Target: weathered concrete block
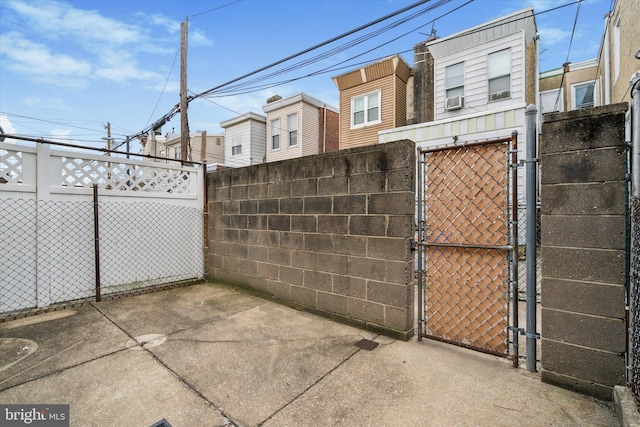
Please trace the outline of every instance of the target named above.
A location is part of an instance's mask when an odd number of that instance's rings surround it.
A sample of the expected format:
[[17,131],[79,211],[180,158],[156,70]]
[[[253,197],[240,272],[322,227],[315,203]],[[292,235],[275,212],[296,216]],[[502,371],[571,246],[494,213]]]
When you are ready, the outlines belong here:
[[366,213],[367,199],[365,195],[348,195],[346,196],[335,196],[333,202],[333,214],[362,214]]
[[375,259],[350,256],[348,259],[348,271],[350,276],[376,280],[380,281],[384,281],[385,277],[385,263]]
[[349,232],[354,235],[385,236],[386,234],[386,219],[384,216],[376,215],[354,215],[350,217]]
[[296,179],[292,184],[292,196],[304,196],[311,197],[317,195],[317,178],[310,178],[308,179]]
[[626,242],[625,232],[626,224],[624,215],[542,215],[541,239],[544,246],[578,247],[585,248],[619,249],[624,251]]
[[279,213],[279,199],[275,199],[263,199],[258,201],[258,213],[263,214],[275,214]]
[[231,215],[230,218],[230,222],[229,227],[232,228],[242,229],[246,229],[248,225],[248,216],[246,215]]
[[304,273],[304,287],[327,292],[331,292],[332,288],[332,275],[328,273],[324,273],[319,271],[305,270]]
[[229,200],[223,202],[223,209],[224,213],[229,215],[240,214],[240,201],[238,200]]
[[618,250],[543,247],[544,261],[542,265],[542,273],[543,277],[615,284],[625,284],[625,252]]
[[280,236],[280,247],[289,249],[302,250],[304,249],[304,233],[296,233],[282,232]]
[[366,279],[352,277],[347,275],[333,275],[333,292],[337,294],[343,295],[360,299],[366,299]]
[[367,214],[383,214],[392,215],[413,214],[415,207],[415,198],[414,194],[407,192],[397,192],[399,193],[376,194],[371,194],[369,197],[368,209]]
[[331,293],[318,291],[317,296],[317,307],[322,310],[326,311],[330,313],[336,313],[344,315],[348,315],[348,299],[347,297]]
[[346,255],[342,255],[325,253],[319,253],[317,258],[318,264],[318,268],[320,271],[332,273],[342,275],[346,275],[348,272],[348,259]]
[[262,183],[260,184],[252,184],[247,186],[247,199],[263,199],[268,197],[268,187],[266,183]]
[[256,261],[267,262],[268,260],[268,248],[263,246],[257,246],[251,245],[247,247],[247,259]]
[[304,247],[305,251],[309,251],[318,253],[325,252],[332,253],[333,241],[332,236],[327,234],[305,234],[304,239]]
[[328,195],[343,194],[347,194],[348,190],[348,180],[346,176],[333,176],[335,177],[318,178],[318,195]]
[[616,147],[593,150],[586,150],[549,154],[542,157],[545,172],[542,176],[542,184],[577,183],[611,181],[624,181],[626,172],[626,153],[623,145]]
[[389,237],[400,237],[409,238],[413,239],[416,225],[414,214],[412,214],[388,216],[387,235]]
[[257,201],[255,200],[244,200],[240,201],[240,213],[243,214],[256,214],[257,212]]
[[373,302],[350,297],[348,300],[349,302],[349,315],[355,318],[364,320],[379,325],[384,325],[385,314],[384,311],[384,305]]
[[291,258],[291,265],[298,268],[303,269],[317,270],[318,266],[317,261],[318,253],[310,251],[309,252],[303,251],[292,251]]
[[616,385],[621,385],[625,383],[625,371],[624,354],[614,353],[587,348],[543,338],[542,343],[542,365],[546,370],[612,387]]
[[231,189],[231,199],[234,200],[240,200],[247,199],[248,197],[248,186],[244,185],[240,185],[242,186],[232,186]]
[[345,235],[333,235],[333,239],[332,252],[337,254],[348,255],[355,255],[364,256],[366,253],[366,237],[361,236]]
[[304,197],[304,214],[330,214],[332,211],[332,197]]
[[255,231],[250,234],[250,238],[253,237],[256,244],[262,246],[275,247],[279,246],[279,232],[275,231]]
[[575,392],[589,395],[602,400],[612,400],[613,392],[613,387],[608,386],[596,383],[592,381],[580,379],[543,369],[541,373],[541,380],[546,383],[552,384]]
[[410,261],[396,261],[386,260],[385,263],[385,281],[390,283],[405,284],[413,283],[413,278],[414,272],[412,267],[414,262]]
[[267,292],[275,297],[285,301],[291,301],[291,285],[277,281],[267,280]]
[[248,229],[259,230],[267,230],[268,224],[268,215],[248,215],[248,223],[247,225]]
[[362,174],[352,175],[349,178],[348,194],[361,194],[385,192],[386,188],[386,177],[385,173],[379,172],[371,172]]
[[303,202],[303,198],[299,197],[295,198],[282,198],[280,201],[280,214],[299,214],[303,213],[303,209],[304,205]]
[[269,248],[269,262],[278,265],[287,266],[291,265],[291,255],[292,251],[290,249],[282,248]]
[[279,278],[282,283],[284,283],[299,286],[303,286],[304,277],[303,276],[303,269],[294,267],[280,266]]
[[615,285],[591,282],[556,279],[543,276],[541,297],[543,308],[555,309],[578,313],[617,318],[623,318],[625,311],[625,288],[623,284]]
[[257,262],[257,275],[262,278],[270,280],[279,280],[279,266],[274,264],[261,262]]
[[605,182],[603,183],[559,184],[542,186],[542,213],[552,215],[625,215],[626,183],[620,182]]
[[313,215],[291,215],[291,232],[301,232],[316,233],[318,230],[317,217]]
[[542,334],[545,338],[569,344],[573,344],[594,349],[617,353],[624,353],[626,346],[625,322],[623,318],[617,319],[555,310],[542,307]]
[[268,215],[268,230],[288,231],[292,230],[291,229],[291,216],[287,215]]
[[318,231],[324,233],[347,234],[349,233],[349,217],[345,215],[318,215]]
[[400,331],[413,330],[415,326],[414,323],[414,307],[400,308],[389,306],[385,306],[385,317],[384,326]]
[[408,239],[400,238],[385,238],[371,237],[371,233],[367,239],[367,248],[366,257],[390,260],[405,261],[410,258],[410,242]]
[[555,113],[545,114],[545,119],[542,125],[542,154],[581,150],[608,147],[619,144],[623,144],[624,138],[624,128],[625,114],[628,108],[627,103],[619,103],[593,109],[575,110],[563,113]]
[[229,247],[229,255],[232,257],[239,259],[246,259],[248,250],[246,245],[242,244],[230,244]]
[[291,196],[291,181],[279,181],[268,184],[268,197],[278,198],[287,197]]
[[367,283],[367,300],[384,304],[400,308],[404,308],[413,304],[413,287],[406,285],[400,285],[372,280],[368,280]]
[[391,192],[402,191],[414,191],[415,187],[415,176],[414,172],[412,167],[412,169],[404,169],[391,171],[387,173],[387,191]]
[[317,291],[314,289],[303,287],[295,286],[291,286],[291,299],[295,302],[303,305],[309,307],[315,308],[317,304],[317,301],[316,297]]

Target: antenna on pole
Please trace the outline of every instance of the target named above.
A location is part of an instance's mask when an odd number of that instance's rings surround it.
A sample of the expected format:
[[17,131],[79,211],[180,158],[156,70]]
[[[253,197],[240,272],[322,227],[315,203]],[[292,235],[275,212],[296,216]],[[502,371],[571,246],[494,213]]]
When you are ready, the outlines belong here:
[[181,126],[181,160],[188,160],[189,146],[189,131],[188,114],[187,85],[187,63],[188,41],[188,16],[185,21],[181,23],[181,63],[180,86],[180,104]]

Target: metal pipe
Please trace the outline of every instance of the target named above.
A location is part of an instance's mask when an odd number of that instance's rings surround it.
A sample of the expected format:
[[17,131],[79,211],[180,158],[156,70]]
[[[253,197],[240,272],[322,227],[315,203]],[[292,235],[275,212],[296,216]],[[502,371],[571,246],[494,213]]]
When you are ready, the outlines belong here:
[[98,188],[97,184],[93,184],[93,202],[94,224],[94,244],[95,266],[95,290],[96,302],[101,302],[101,291],[100,268],[99,245],[99,238],[98,205]]
[[517,158],[518,148],[517,141],[518,133],[515,129],[512,133],[511,154],[511,191],[511,235],[513,248],[511,253],[512,255],[511,271],[512,275],[511,285],[512,293],[512,321],[513,365],[516,369],[519,364],[519,336],[518,289],[519,268],[518,264],[519,258],[518,249],[519,245],[518,238],[518,209],[517,194],[518,176],[517,166],[518,162]]
[[[423,296],[423,283],[424,279],[423,264],[423,256],[424,250],[422,245],[417,245],[417,264],[416,268],[418,284],[418,305],[417,309],[418,313],[417,331],[418,341],[422,341],[422,334],[424,321],[423,316],[424,311]],[[423,169],[424,160],[420,152],[419,146],[417,149],[417,182],[416,186],[417,198],[417,224],[416,222],[418,237],[418,243],[423,241],[423,209],[422,205],[423,191]]]
[[631,104],[632,138],[632,195],[636,198],[640,198],[640,71],[634,74],[631,80]]
[[511,245],[486,245],[464,244],[449,243],[429,242],[422,242],[417,244],[420,246],[431,247],[459,248],[460,249],[475,249],[498,250],[503,250],[510,251],[515,247]]
[[537,333],[536,292],[537,275],[536,266],[537,254],[536,250],[537,222],[537,175],[536,167],[538,163],[536,141],[536,124],[537,108],[532,104],[526,108],[526,157],[525,161],[526,185],[526,268],[527,275],[526,280],[526,369],[531,372],[537,372],[537,341],[539,337]]
[[465,143],[458,144],[450,146],[439,147],[431,148],[419,149],[418,154],[431,153],[443,151],[449,151],[452,149],[460,148],[464,148],[494,144],[501,143],[506,143],[511,142],[511,137],[504,138],[482,141],[477,141]]

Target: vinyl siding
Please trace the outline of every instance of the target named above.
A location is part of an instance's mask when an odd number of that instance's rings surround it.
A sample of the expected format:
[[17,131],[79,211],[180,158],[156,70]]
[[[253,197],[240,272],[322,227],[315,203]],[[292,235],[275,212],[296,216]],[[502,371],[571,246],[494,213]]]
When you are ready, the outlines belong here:
[[[521,33],[515,33],[503,38],[497,39],[480,46],[460,51],[452,55],[435,60],[435,103],[436,121],[469,114],[471,112],[479,112],[503,107],[513,103],[523,103],[525,99],[524,75],[525,53]],[[509,48],[511,52],[511,98],[495,102],[488,102],[488,55]],[[445,97],[445,68],[460,62],[464,62],[464,83],[464,108],[447,112],[444,107]]]
[[[375,144],[378,142],[378,132],[387,129],[395,127],[396,104],[395,99],[395,85],[396,77],[392,75],[344,90],[340,92],[340,149],[344,149]],[[352,130],[351,128],[351,98],[372,92],[380,89],[381,119],[380,123]]]
[[[254,120],[247,120],[236,125],[230,126],[225,129],[225,139],[224,143],[225,157],[225,165],[229,167],[242,167],[263,162],[264,155],[265,135],[265,124]],[[233,137],[240,137],[242,145],[242,153],[238,155],[232,155]]]
[[251,157],[253,160],[252,164],[256,164],[265,162],[266,133],[266,126],[264,122],[252,120],[250,122],[251,133],[250,131],[251,151]]
[[[267,162],[270,162],[294,158],[310,155],[318,154],[318,136],[319,132],[318,113],[318,108],[305,102],[300,102],[276,110],[270,111],[267,115]],[[287,120],[288,116],[294,114],[298,114],[298,145],[289,148],[288,133],[288,124]],[[271,150],[271,120],[280,119],[280,148],[277,150]]]

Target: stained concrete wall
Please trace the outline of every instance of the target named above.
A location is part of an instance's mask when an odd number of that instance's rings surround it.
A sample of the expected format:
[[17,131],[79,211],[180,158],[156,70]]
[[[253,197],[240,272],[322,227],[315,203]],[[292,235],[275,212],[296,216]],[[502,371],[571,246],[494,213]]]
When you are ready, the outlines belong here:
[[625,256],[626,160],[624,142],[624,126],[627,104],[617,104],[593,109],[546,114],[542,128],[542,186],[541,190],[542,204],[542,380],[550,383],[605,399],[612,399],[613,386],[625,384],[625,283],[626,273]]
[[208,174],[209,241],[208,277],[257,291],[289,304],[351,324],[406,340],[414,334],[414,292],[413,257],[410,246],[414,231],[414,208],[415,144],[410,141],[401,141],[388,144],[380,144]]

